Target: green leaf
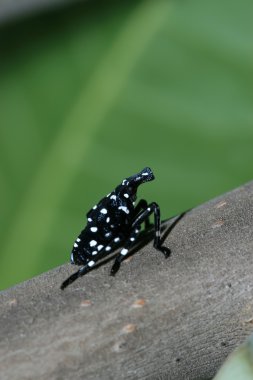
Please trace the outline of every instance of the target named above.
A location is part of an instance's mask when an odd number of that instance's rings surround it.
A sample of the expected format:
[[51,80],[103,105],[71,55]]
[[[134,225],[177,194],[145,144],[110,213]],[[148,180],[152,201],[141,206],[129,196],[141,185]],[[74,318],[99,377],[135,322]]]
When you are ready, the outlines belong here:
[[224,364],[219,371],[215,377],[214,380],[253,380],[253,336],[251,336],[244,344],[232,353]]

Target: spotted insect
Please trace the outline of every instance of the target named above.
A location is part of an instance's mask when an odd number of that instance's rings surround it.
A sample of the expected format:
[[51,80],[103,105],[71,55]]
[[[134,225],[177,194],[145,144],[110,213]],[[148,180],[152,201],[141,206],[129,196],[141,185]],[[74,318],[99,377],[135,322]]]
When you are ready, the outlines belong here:
[[121,246],[121,249],[115,260],[111,270],[111,275],[115,275],[119,268],[122,261],[134,244],[140,232],[142,223],[148,224],[149,216],[154,213],[155,228],[154,247],[168,257],[171,250],[161,245],[160,230],[160,210],[158,204],[154,202],[148,204],[146,200],[141,199],[135,207],[138,186],[146,182],[154,180],[154,175],[151,169],[147,167],[140,172],[123,180],[121,184],[113,191],[105,197],[87,213],[87,225],[75,241],[71,255],[71,263],[82,267],[62,283],[61,289],[65,288],[79,277],[84,275],[91,270],[95,263]]

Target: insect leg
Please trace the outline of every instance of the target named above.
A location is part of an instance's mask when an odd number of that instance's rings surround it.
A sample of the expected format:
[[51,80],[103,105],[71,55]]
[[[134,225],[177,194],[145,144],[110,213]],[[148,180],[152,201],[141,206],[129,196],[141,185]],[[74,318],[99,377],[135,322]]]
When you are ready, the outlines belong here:
[[90,268],[90,266],[86,265],[82,267],[78,270],[78,271],[74,273],[70,276],[62,283],[61,288],[63,290],[72,283],[78,278],[84,275],[89,272]]
[[161,251],[167,258],[170,254],[170,249],[166,247],[162,246],[160,235],[160,209],[157,203],[154,202],[149,205],[148,206],[145,211],[139,215],[133,223],[132,225],[133,229],[136,225],[140,225],[143,221],[144,222],[147,217],[152,213],[154,213],[155,225],[155,231],[154,246],[157,250]]
[[138,215],[141,210],[145,210],[147,208],[148,204],[146,200],[142,199],[137,203],[137,204],[134,211],[136,216]]
[[[135,217],[137,217],[137,215],[141,212],[139,211],[146,210],[148,206],[148,205],[147,201],[143,199],[141,199],[136,206],[134,211],[135,213]],[[148,216],[145,220],[145,229],[148,229],[149,228],[151,224],[149,220],[149,218]]]
[[133,245],[136,238],[140,231],[140,225],[136,225],[134,229],[132,231],[129,237],[124,246],[124,249],[123,247],[118,255],[117,255],[113,265],[111,269],[111,275],[115,275],[118,270],[119,270],[121,262],[128,253],[131,246]]

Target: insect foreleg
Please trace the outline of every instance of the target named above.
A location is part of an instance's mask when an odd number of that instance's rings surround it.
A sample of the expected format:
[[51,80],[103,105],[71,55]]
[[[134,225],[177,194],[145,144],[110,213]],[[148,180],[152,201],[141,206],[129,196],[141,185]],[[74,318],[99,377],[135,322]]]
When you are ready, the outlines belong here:
[[[147,201],[143,199],[141,199],[136,206],[134,211],[135,215],[136,218],[140,212],[147,209],[148,205]],[[149,228],[151,224],[149,219],[149,215],[145,220],[145,229],[148,229]]]
[[155,225],[155,231],[154,246],[157,250],[161,251],[167,258],[170,254],[170,249],[166,247],[162,246],[160,235],[161,234],[160,227],[160,209],[157,203],[153,202],[139,215],[133,223],[133,228],[138,225],[139,225],[145,221],[152,213],[154,213]]

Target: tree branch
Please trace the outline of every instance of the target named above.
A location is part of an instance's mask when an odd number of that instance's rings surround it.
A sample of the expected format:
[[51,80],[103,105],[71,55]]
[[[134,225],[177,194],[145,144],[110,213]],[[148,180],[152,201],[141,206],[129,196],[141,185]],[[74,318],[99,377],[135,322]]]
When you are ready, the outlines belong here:
[[[109,276],[111,261],[79,279],[64,291],[59,290],[61,283],[75,269],[69,263],[0,293],[0,366],[2,379],[83,379],[87,380],[106,379],[207,379],[212,377],[227,355],[252,332],[253,314],[253,282],[252,278],[253,264],[253,181],[230,193],[224,195],[188,212],[175,226],[165,240],[165,244],[171,248],[173,254],[166,260],[149,244],[123,263],[119,272],[115,278]],[[174,220],[166,223],[167,228]]]

